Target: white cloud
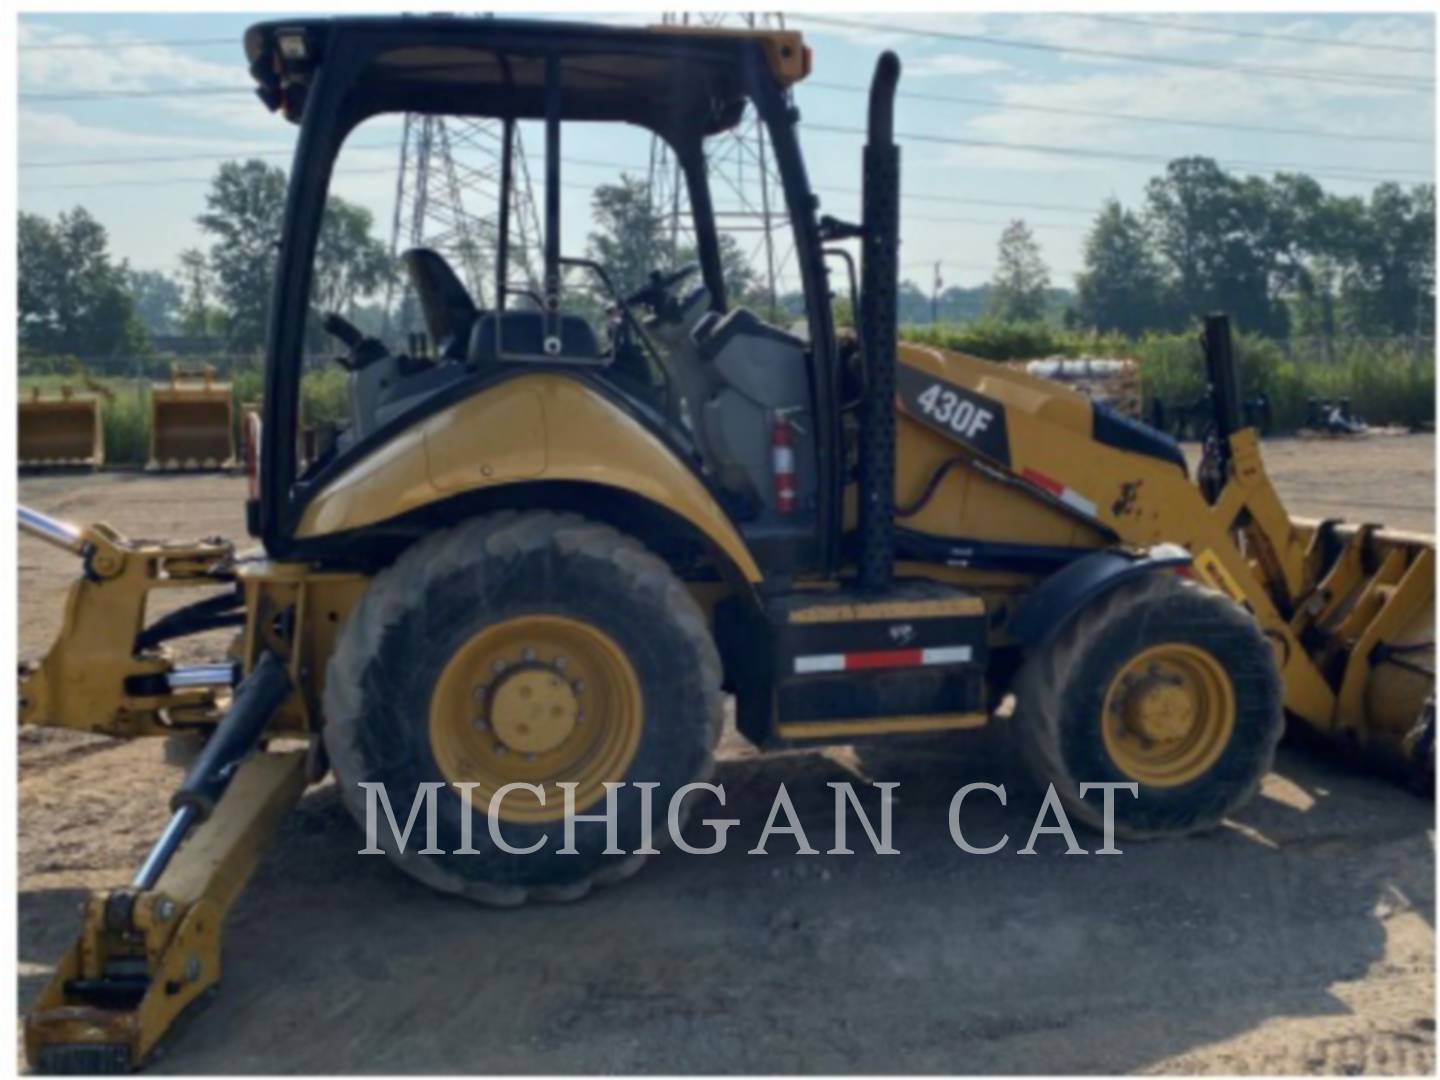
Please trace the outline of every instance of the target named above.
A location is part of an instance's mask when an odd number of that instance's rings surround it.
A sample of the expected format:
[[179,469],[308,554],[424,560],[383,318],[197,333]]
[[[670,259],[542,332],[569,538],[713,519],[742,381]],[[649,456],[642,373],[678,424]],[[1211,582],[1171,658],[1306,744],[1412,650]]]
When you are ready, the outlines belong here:
[[966,76],[1013,70],[1011,64],[996,59],[959,53],[943,53],[938,55],[924,56],[906,65],[904,70],[906,77],[921,77]]

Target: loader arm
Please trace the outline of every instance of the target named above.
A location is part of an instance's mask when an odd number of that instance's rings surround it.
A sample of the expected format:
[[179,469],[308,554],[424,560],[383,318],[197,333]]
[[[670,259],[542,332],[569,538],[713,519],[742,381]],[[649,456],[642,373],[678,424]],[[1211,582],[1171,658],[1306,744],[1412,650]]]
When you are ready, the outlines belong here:
[[[1193,573],[1252,612],[1271,643],[1284,680],[1286,709],[1321,734],[1374,753],[1388,763],[1428,765],[1427,701],[1434,695],[1428,655],[1434,615],[1434,539],[1367,528],[1323,526],[1290,518],[1265,469],[1258,436],[1252,428],[1238,428],[1224,440],[1222,481],[1212,500],[1190,479],[1179,451],[1152,431],[1104,413],[1078,392],[1019,370],[945,350],[906,344],[902,347],[896,406],[902,415],[896,500],[902,506],[934,491],[906,526],[930,537],[987,538],[987,529],[1060,553],[1113,545],[1143,550],[1164,543],[1180,544],[1194,556]],[[966,468],[948,469],[958,455]]]

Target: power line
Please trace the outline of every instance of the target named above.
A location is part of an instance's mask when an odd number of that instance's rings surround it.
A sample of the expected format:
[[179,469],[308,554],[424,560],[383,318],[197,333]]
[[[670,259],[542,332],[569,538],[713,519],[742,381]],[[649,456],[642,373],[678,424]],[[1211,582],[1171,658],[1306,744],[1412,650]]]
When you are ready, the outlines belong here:
[[[1432,139],[1335,131],[1318,128],[1266,126],[1190,118],[1161,116],[1053,105],[1039,105],[901,89],[901,98],[993,109],[1004,112],[1020,112],[1091,117],[1123,122],[1276,135],[1404,145],[1430,145]],[[21,92],[18,96],[22,102],[68,103],[126,98],[174,98],[191,95],[252,95],[252,88],[204,86],[140,90],[82,90],[54,93]],[[813,80],[801,83],[801,89],[863,94],[868,92],[868,86]]]
[[[1287,135],[1334,139],[1346,141],[1428,145],[1432,142],[1427,138],[1356,134],[1313,128],[1286,128],[1087,109],[1065,106],[1035,105],[913,91],[902,88],[899,92],[900,97],[943,103],[991,108],[1001,111],[1013,111],[1093,117],[1135,123],[1184,126],[1215,130],[1230,130],[1263,134]],[[869,93],[867,86],[819,81],[807,81],[800,84],[801,89],[813,88],[853,93]]]
[[[215,179],[213,175],[114,181],[94,181],[48,185],[46,190],[79,190],[118,187],[155,187],[210,183]],[[1062,207],[1051,204],[1033,204],[1006,202],[995,200],[973,200],[954,197],[918,193],[905,195],[909,201],[975,202],[1011,210],[1040,209],[1094,213],[1094,208]],[[909,219],[917,222],[989,226],[1009,224],[1006,220],[939,217],[906,213]],[[336,170],[336,175],[344,177],[363,175],[393,174],[393,167],[374,167],[366,168],[348,167]],[[564,164],[608,168],[640,168],[640,166],[583,159],[563,159]],[[1085,231],[1086,227],[1068,223],[1030,221],[1032,227],[1070,231]],[[565,187],[578,190],[594,190],[596,185],[581,183],[563,183]],[[827,187],[817,189],[831,192],[858,195],[859,190]]]
[[[1112,59],[1207,69],[1217,68],[1270,77],[1349,82],[1362,85],[1366,83],[1393,88],[1433,88],[1433,81],[1415,77],[1358,76],[1307,69],[1277,68],[1243,64],[1221,63],[1102,50],[980,35],[963,34],[797,13],[789,18],[821,24],[932,37],[1002,47],[1062,52]],[[1068,13],[1072,17],[1199,33],[1303,42],[1329,46],[1428,54],[1426,47],[1383,46],[1253,31],[1226,30],[1134,19],[1111,15]],[[98,51],[126,48],[195,48],[237,44],[233,37],[87,43],[20,44],[23,51]]]
[[898,34],[1006,48],[1094,57],[1099,59],[1116,60],[1271,78],[1291,79],[1430,92],[1434,87],[1433,81],[1410,77],[1359,76],[1316,69],[1280,68],[1230,62],[1221,62],[1053,44],[1019,39],[933,30],[887,23],[878,23],[801,13],[792,17],[797,21],[820,25]]
[[178,86],[164,89],[134,90],[83,90],[59,93],[38,93],[20,92],[17,97],[22,101],[61,102],[73,102],[124,98],[128,99],[166,97],[174,98],[192,95],[253,95],[253,89],[226,87],[190,87]]
[[[1169,164],[1175,157],[1132,152],[1101,150],[1079,147],[1023,143],[918,133],[896,133],[896,138],[902,142],[927,143],[975,148],[1008,150],[1054,156],[1135,162]],[[1238,159],[1215,159],[1231,167],[1299,171],[1316,178],[1376,182],[1395,179],[1390,176],[1347,169],[1343,166],[1318,166],[1295,163],[1261,162]],[[806,130],[826,134],[841,134],[851,136],[865,136],[864,129],[810,122],[805,125]],[[1425,177],[1431,176],[1428,171],[1396,169],[1394,173]]]
[[1190,33],[1312,44],[1338,48],[1430,55],[1434,50],[1428,46],[1404,46],[1342,41],[1309,36],[1262,31],[1228,29],[1114,15],[1065,12],[1062,17],[1075,18],[1155,29],[1165,29]]
[[206,39],[202,38],[164,40],[116,41],[100,43],[59,43],[35,45],[21,42],[19,47],[23,51],[106,51],[119,48],[136,48],[167,47],[175,48],[204,47],[223,45],[237,46],[241,43],[238,37]]
[[[1114,150],[1103,150],[1081,147],[1009,142],[952,136],[942,136],[920,133],[901,133],[898,137],[905,141],[994,149],[1004,149],[1057,156],[1134,162],[1168,164],[1175,157]],[[171,163],[201,160],[221,160],[260,156],[282,156],[294,153],[291,148],[268,150],[248,150],[217,154],[188,154],[18,163],[21,169],[40,169]],[[1227,159],[1232,167],[1301,171],[1322,179],[1336,179],[1369,182],[1380,182],[1394,177],[1340,166]],[[804,129],[826,134],[865,136],[864,129],[808,122]],[[346,148],[351,151],[393,149],[386,145],[357,145]],[[1427,178],[1430,173],[1419,170],[1395,169],[1393,173]],[[640,169],[638,165],[624,167]]]

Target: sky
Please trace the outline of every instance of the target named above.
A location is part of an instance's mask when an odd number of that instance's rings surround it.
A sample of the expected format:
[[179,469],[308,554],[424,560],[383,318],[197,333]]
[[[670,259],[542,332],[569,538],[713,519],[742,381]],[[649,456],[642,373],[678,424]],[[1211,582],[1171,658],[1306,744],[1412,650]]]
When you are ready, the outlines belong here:
[[[1069,286],[1082,263],[1085,232],[1104,199],[1140,207],[1145,185],[1172,157],[1210,155],[1238,172],[1268,175],[1279,169],[1308,171],[1335,193],[1364,196],[1381,180],[1434,181],[1434,18],[1424,14],[919,14],[823,16],[817,13],[786,16],[786,26],[803,31],[814,52],[814,74],[794,91],[809,170],[826,214],[857,217],[861,135],[824,129],[863,127],[866,83],[880,49],[894,48],[904,63],[896,125],[903,147],[902,274],[929,290],[937,261],[944,285],[976,286],[991,276],[999,232],[1014,217],[1031,225],[1056,285]],[[45,14],[20,18],[19,206],[46,217],[82,204],[108,228],[113,252],[136,268],[174,272],[180,251],[207,243],[196,222],[210,177],[223,159],[256,155],[287,167],[297,129],[266,111],[252,93],[239,40],[253,17],[234,14]],[[644,178],[651,155],[648,135],[607,129],[568,136],[563,241],[567,254],[581,254],[589,228],[588,187],[625,173]],[[387,245],[393,225],[402,125],[379,118],[353,133],[339,162],[334,191],[369,208]],[[715,187],[721,208],[736,205],[726,182],[755,190],[737,167]],[[631,14],[608,21],[659,21]],[[173,96],[123,96],[161,90]],[[753,232],[744,246],[758,253]]]

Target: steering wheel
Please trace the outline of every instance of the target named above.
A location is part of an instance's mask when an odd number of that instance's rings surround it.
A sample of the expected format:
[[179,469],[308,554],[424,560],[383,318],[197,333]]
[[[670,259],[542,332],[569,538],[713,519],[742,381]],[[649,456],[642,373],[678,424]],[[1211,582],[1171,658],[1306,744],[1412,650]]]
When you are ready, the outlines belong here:
[[338,313],[329,311],[324,317],[322,327],[327,333],[341,341],[348,348],[348,355],[333,357],[334,361],[345,370],[353,372],[359,371],[388,355],[388,351],[380,340],[365,336],[354,324]]
[[648,283],[623,299],[627,305],[645,305],[658,317],[664,317],[673,305],[671,291],[682,282],[699,271],[700,267],[696,261],[684,265],[668,274],[663,274],[658,270],[652,271]]

